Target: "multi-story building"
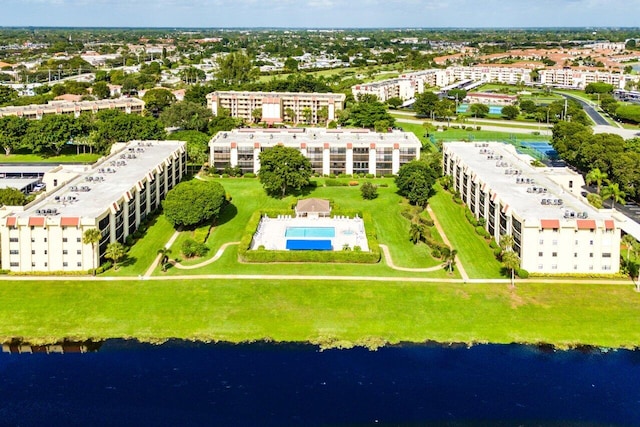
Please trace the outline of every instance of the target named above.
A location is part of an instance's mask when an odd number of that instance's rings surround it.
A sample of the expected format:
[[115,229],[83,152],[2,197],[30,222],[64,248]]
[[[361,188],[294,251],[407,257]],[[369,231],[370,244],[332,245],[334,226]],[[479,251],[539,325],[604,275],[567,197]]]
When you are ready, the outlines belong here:
[[396,174],[401,165],[420,157],[421,143],[413,133],[397,131],[386,133],[376,133],[365,129],[333,130],[309,128],[295,129],[239,129],[229,132],[220,132],[210,140],[210,165],[219,170],[229,166],[234,167],[239,166],[244,173],[257,173],[260,168],[259,156],[261,152],[277,145],[282,145],[300,150],[310,161],[314,172],[324,175],[337,174],[358,174],[362,173],[378,175]]
[[[326,121],[331,121],[336,119],[338,111],[344,109],[346,95],[337,93],[268,92],[226,91],[217,91],[207,95],[207,105],[216,116],[220,108],[224,108],[233,117],[241,118],[247,122],[254,121],[253,111],[257,109],[261,111],[260,121],[271,124],[282,123],[286,120],[297,123],[319,124],[318,111],[326,107]],[[293,117],[289,117],[289,113],[293,113]],[[309,117],[304,116],[310,113]]]
[[534,273],[616,273],[619,269],[620,245],[620,229],[610,210],[597,210],[583,200],[580,195],[581,187],[584,183],[583,177],[567,168],[538,168],[531,166],[529,157],[519,154],[513,146],[500,143],[475,143],[453,142],[443,144],[443,163],[444,173],[452,178],[453,188],[459,192],[463,201],[478,219],[482,219],[489,234],[499,242],[502,235],[512,235],[514,242],[513,250],[520,256],[522,268]]
[[64,114],[73,115],[77,117],[83,112],[91,112],[95,113],[102,110],[116,110],[128,113],[133,113],[140,114],[144,111],[145,102],[137,98],[120,98],[118,99],[107,99],[95,101],[65,102],[66,101],[55,102],[51,102],[47,104],[35,104],[23,106],[11,106],[0,108],[0,117],[13,115],[30,119],[41,119],[44,115],[53,114]]
[[[157,208],[167,192],[179,182],[186,171],[186,158],[185,143],[181,141],[133,141],[126,144],[116,144],[111,155],[88,167],[54,171],[46,195],[24,207],[5,207],[0,220],[1,263],[2,269],[19,272],[85,271],[98,265],[98,261],[103,259],[107,245],[112,242],[125,242],[126,237],[134,232],[145,217]],[[86,229],[99,229],[102,237],[94,252],[90,244],[84,244],[82,238]]]

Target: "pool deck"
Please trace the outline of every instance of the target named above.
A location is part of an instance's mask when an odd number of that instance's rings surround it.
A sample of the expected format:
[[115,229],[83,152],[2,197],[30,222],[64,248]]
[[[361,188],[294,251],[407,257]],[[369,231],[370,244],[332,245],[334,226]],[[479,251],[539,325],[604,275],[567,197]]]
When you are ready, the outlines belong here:
[[[363,220],[360,218],[349,218],[340,216],[329,218],[299,218],[287,216],[281,216],[278,218],[273,218],[263,217],[253,238],[251,249],[256,249],[262,245],[268,250],[286,250],[286,243],[288,238],[285,235],[287,227],[331,227],[335,228],[335,237],[331,237],[332,246],[334,251],[341,251],[346,243],[353,249],[354,246],[359,246],[362,251],[369,251],[368,244],[365,233]],[[328,240],[328,237],[307,237],[306,240]]]

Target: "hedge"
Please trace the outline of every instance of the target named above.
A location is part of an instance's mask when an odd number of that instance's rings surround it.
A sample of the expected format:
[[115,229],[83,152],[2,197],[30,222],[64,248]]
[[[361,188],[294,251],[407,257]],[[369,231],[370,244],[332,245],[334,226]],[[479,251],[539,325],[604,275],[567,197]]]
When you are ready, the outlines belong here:
[[367,263],[372,264],[380,261],[380,249],[372,217],[368,212],[362,212],[354,210],[333,209],[332,215],[351,216],[359,215],[363,220],[369,248],[369,252],[355,251],[279,251],[261,249],[250,250],[252,240],[262,217],[266,215],[272,219],[280,215],[294,215],[292,210],[261,210],[254,212],[248,222],[238,248],[238,255],[241,261],[262,263],[277,262],[308,262],[331,263],[357,263],[362,264]]

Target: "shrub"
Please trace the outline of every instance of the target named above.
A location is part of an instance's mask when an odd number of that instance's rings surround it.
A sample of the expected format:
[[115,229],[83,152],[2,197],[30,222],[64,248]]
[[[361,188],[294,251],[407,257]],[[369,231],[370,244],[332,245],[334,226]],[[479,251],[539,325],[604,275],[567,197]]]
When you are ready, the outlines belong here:
[[326,179],[325,182],[325,186],[329,187],[346,186],[347,186],[347,183],[333,179]]
[[495,239],[492,238],[489,244],[490,248],[493,249],[499,248],[499,246],[495,240]]
[[197,242],[197,241],[191,238],[188,238],[182,243],[181,248],[182,255],[188,258],[191,258],[196,256],[200,257],[205,255],[208,249],[204,243]]
[[517,269],[516,271],[516,275],[520,278],[522,279],[526,279],[529,277],[529,273],[527,270],[523,269]]
[[498,259],[500,259],[502,253],[502,249],[499,247],[498,247],[493,250],[493,252],[494,256]]
[[365,182],[361,187],[360,191],[363,198],[363,199],[368,200],[372,200],[378,197],[377,187],[371,183],[369,182]]
[[247,178],[254,178],[257,176],[253,173],[247,173],[242,177]]
[[359,182],[357,181],[349,181],[348,185],[351,186],[358,186],[359,184]]
[[374,175],[369,173],[364,176],[369,179],[375,178],[374,177]]
[[378,187],[388,188],[389,186],[389,184],[387,183],[380,183],[382,184],[378,184]]
[[442,254],[439,248],[433,248],[431,252],[431,256],[434,258],[439,258],[443,255]]
[[351,178],[351,176],[345,173],[342,173],[338,175],[338,178]]
[[100,274],[112,268],[112,262],[110,261],[106,261],[96,269],[96,274]]
[[589,193],[587,196],[587,201],[593,206],[598,209],[601,209],[603,205],[602,197],[600,195],[593,193]]
[[408,208],[401,211],[401,215],[405,218],[411,221],[413,218],[413,214],[410,209],[409,210]]
[[221,178],[229,178],[229,175],[225,173],[224,172],[221,176]]
[[481,130],[481,126],[476,126],[476,130],[479,131]]

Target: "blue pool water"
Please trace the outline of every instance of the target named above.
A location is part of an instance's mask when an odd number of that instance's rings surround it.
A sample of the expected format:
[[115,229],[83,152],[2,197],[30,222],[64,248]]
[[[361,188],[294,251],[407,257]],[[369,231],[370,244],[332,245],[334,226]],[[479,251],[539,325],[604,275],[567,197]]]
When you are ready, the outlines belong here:
[[285,233],[285,237],[290,237],[299,238],[303,237],[320,238],[330,238],[335,237],[335,227],[287,227]]
[[[503,106],[498,106],[490,105],[489,108],[489,114],[501,114]],[[470,105],[466,104],[460,104],[457,109],[458,114],[459,113],[466,113]]]

